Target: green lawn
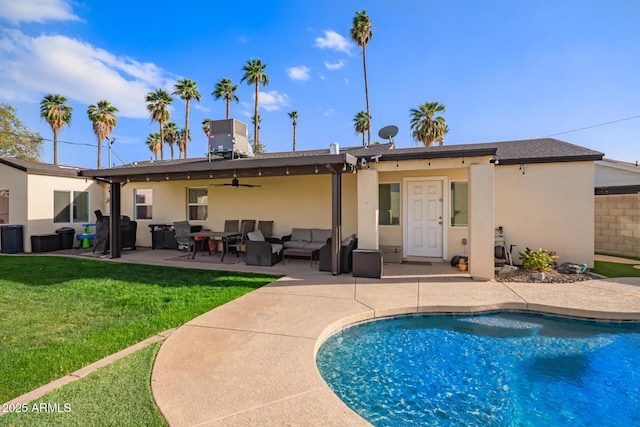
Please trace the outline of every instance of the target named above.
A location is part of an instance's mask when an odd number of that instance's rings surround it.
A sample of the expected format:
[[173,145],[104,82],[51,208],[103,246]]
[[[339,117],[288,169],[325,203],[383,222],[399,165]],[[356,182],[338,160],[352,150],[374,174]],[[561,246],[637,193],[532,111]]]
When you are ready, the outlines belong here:
[[92,373],[83,379],[75,381],[49,393],[41,398],[19,407],[20,412],[8,413],[0,418],[0,425],[29,426],[39,427],[64,426],[166,426],[167,424],[154,402],[150,387],[150,378],[154,359],[161,343],[157,342],[151,345]]
[[178,326],[197,316],[274,280],[274,276],[259,275],[142,265],[58,257],[24,256],[0,256],[0,374],[0,402],[4,402],[56,379],[162,331]]
[[[595,261],[594,267],[591,271],[598,274],[611,278],[622,277],[640,277],[640,269],[636,269],[632,264],[628,264],[608,262],[600,261]],[[639,260],[637,265],[640,265],[640,261]]]

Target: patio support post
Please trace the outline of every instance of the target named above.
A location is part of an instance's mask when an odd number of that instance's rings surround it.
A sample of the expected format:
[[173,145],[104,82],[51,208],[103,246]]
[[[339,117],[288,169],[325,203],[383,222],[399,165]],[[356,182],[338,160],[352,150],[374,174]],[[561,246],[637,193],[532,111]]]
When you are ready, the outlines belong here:
[[121,226],[121,184],[118,182],[112,182],[110,185],[110,207],[109,242],[110,258],[121,258],[121,236],[120,232]]
[[357,177],[358,224],[358,248],[363,249],[379,249],[379,224],[378,220],[379,216],[379,177],[377,169],[372,168],[358,170]]
[[341,229],[342,195],[342,175],[339,171],[332,174],[332,236],[331,255],[332,274],[337,275],[341,274],[341,244],[342,240]]
[[494,262],[495,226],[494,164],[472,164],[469,168],[469,183],[468,192],[469,202],[468,206],[469,216],[469,273],[474,279],[483,280],[490,280],[494,278]]

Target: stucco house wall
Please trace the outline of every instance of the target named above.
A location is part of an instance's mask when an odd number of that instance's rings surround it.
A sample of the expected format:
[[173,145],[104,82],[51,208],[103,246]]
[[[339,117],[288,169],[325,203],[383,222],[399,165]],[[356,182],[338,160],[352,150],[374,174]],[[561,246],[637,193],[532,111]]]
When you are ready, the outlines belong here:
[[31,235],[50,234],[60,227],[70,227],[75,229],[77,233],[81,233],[83,228],[80,222],[74,223],[54,223],[54,191],[85,191],[89,193],[89,221],[94,222],[93,210],[104,208],[104,188],[91,179],[67,176],[55,176],[28,172],[5,164],[0,164],[0,188],[9,190],[9,224],[23,225],[23,245],[25,252],[31,252]]
[[[127,215],[134,219],[134,193],[136,189],[153,189],[153,220],[137,220],[137,243],[141,246],[151,246],[151,234],[147,225],[169,223],[187,219],[187,188],[206,188],[208,195],[208,219],[204,221],[189,220],[194,225],[202,225],[215,230],[222,230],[226,219],[237,219],[274,220],[273,231],[276,236],[291,234],[292,227],[331,229],[331,175],[316,175],[243,178],[240,183],[261,185],[255,188],[222,186],[229,183],[229,179],[167,181],[161,182],[129,183],[123,187],[121,195],[121,210],[123,215]],[[343,179],[343,236],[357,232],[357,212],[356,179],[355,174],[344,174]]]
[[495,225],[504,227],[505,239],[509,245],[516,245],[513,250],[514,261],[520,263],[518,252],[524,252],[526,247],[536,250],[542,248],[556,252],[559,257],[558,262],[585,262],[589,267],[593,267],[594,239],[593,225],[594,221],[594,162],[560,162],[535,164],[495,166]]
[[27,197],[25,197],[28,191],[28,177],[26,172],[0,164],[0,189],[9,189],[9,219],[8,224],[25,225],[25,218],[27,218]]

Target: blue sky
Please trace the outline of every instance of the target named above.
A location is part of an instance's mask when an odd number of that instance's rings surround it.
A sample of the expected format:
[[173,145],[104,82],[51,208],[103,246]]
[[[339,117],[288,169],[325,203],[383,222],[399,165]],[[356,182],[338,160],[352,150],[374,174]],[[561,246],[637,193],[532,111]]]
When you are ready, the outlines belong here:
[[[409,127],[409,109],[434,100],[447,106],[444,115],[451,131],[444,137],[447,145],[535,138],[585,128],[553,137],[603,152],[610,158],[632,162],[640,159],[640,47],[640,2],[633,0],[471,0],[437,1],[424,0],[374,1],[326,0],[322,2],[294,1],[267,1],[221,2],[200,0],[181,2],[164,1],[0,0],[0,101],[17,107],[20,120],[46,138],[52,138],[51,128],[39,118],[39,102],[46,93],[61,93],[73,108],[72,122],[59,133],[59,163],[92,168],[96,166],[97,142],[86,114],[87,106],[105,98],[120,110],[113,149],[128,162],[148,160],[152,155],[145,143],[149,133],[158,131],[158,124],[150,122],[143,96],[159,87],[171,92],[177,79],[188,78],[197,81],[203,101],[192,104],[189,158],[206,155],[206,138],[200,127],[204,118],[224,119],[225,102],[210,95],[218,79],[228,76],[237,85],[240,104],[231,104],[231,117],[251,124],[254,88],[241,81],[243,65],[251,58],[260,58],[267,66],[270,85],[260,88],[261,141],[270,153],[292,149],[292,126],[287,112],[298,110],[297,149],[327,148],[334,141],[345,147],[362,143],[352,124],[355,113],[365,109],[362,59],[359,48],[348,39],[354,13],[365,8],[374,26],[374,35],[367,48],[368,71],[373,141],[381,127],[392,124],[400,127],[394,143],[399,147],[414,146]],[[174,99],[171,120],[183,128],[185,103]],[[53,162],[53,143],[45,141],[42,161]],[[107,148],[103,149],[103,165],[107,163]]]

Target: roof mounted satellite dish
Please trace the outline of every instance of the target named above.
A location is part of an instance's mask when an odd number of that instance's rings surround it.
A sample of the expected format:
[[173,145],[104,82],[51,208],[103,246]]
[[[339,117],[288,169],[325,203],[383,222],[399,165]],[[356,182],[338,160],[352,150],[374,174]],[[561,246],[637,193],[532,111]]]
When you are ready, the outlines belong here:
[[384,139],[388,139],[390,143],[393,143],[393,137],[397,136],[398,131],[398,127],[394,125],[388,125],[390,126],[386,126],[379,130],[378,134],[380,138]]

